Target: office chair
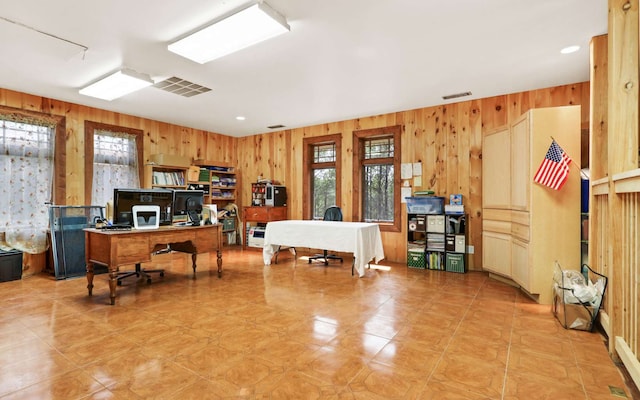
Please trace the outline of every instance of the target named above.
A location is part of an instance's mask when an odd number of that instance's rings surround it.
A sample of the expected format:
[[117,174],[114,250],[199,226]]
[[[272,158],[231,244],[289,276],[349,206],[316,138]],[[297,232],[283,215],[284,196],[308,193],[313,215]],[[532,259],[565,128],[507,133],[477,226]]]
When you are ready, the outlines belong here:
[[[118,272],[117,277],[117,285],[120,286],[122,285],[122,280],[129,277],[134,276],[138,277],[143,276],[148,284],[152,282],[150,273],[159,273],[159,277],[163,277],[165,273],[165,269],[142,269],[140,263],[135,263],[135,271],[128,271]],[[152,253],[153,255],[167,253],[171,251],[168,245],[166,248],[164,247],[157,249]]]
[[[337,206],[329,206],[325,211],[323,219],[325,221],[342,221],[343,219],[341,209]],[[323,250],[323,254],[317,254],[313,256],[309,257],[309,264],[314,260],[320,259],[324,260],[324,265],[328,266],[330,259],[339,260],[342,264],[343,260],[341,257],[335,255],[329,254],[327,250]]]

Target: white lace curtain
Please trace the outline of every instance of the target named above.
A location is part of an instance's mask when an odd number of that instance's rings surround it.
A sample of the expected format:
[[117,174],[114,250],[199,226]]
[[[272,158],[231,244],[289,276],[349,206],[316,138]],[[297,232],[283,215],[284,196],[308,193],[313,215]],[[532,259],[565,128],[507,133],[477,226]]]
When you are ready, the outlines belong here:
[[109,202],[113,202],[113,188],[139,188],[138,163],[136,136],[130,134],[97,129],[94,133],[94,150],[92,196],[92,205],[104,206]]
[[42,126],[33,121],[24,122],[8,120],[0,114],[0,248],[7,249],[14,248],[31,254],[42,253],[47,249],[47,234],[49,223],[47,203],[51,202],[51,195],[54,165],[55,125]]

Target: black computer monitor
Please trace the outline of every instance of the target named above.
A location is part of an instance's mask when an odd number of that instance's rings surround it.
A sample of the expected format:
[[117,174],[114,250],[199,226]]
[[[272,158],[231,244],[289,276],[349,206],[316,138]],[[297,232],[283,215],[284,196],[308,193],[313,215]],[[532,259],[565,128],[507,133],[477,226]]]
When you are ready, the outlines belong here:
[[199,225],[200,221],[200,216],[203,210],[204,196],[204,191],[200,190],[173,190],[173,218],[174,222],[191,222],[196,225]]
[[136,205],[156,205],[160,207],[160,216],[159,225],[170,225],[172,222],[173,191],[168,189],[144,189],[122,188],[115,188],[113,202],[114,207],[113,222],[114,224],[134,226],[132,207]]

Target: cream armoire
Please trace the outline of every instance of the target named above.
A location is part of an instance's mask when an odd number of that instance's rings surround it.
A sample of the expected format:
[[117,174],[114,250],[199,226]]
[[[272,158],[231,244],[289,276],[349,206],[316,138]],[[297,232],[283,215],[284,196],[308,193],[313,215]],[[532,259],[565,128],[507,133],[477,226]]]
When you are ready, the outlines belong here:
[[[550,304],[552,300],[553,275],[556,261],[565,269],[579,270],[580,266],[580,211],[581,207],[580,180],[581,150],[580,106],[531,109],[515,120],[510,126],[483,134],[483,232],[483,269],[494,277],[519,286],[527,294],[542,304]],[[559,191],[533,182],[533,178],[554,139],[572,160],[567,182]]]

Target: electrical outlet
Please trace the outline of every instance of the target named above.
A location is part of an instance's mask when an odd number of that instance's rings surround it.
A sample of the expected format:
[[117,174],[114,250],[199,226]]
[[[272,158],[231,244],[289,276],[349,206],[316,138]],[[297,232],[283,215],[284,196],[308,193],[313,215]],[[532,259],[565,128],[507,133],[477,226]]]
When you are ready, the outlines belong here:
[[467,253],[470,254],[474,254],[474,246],[472,245],[468,245],[467,248]]

